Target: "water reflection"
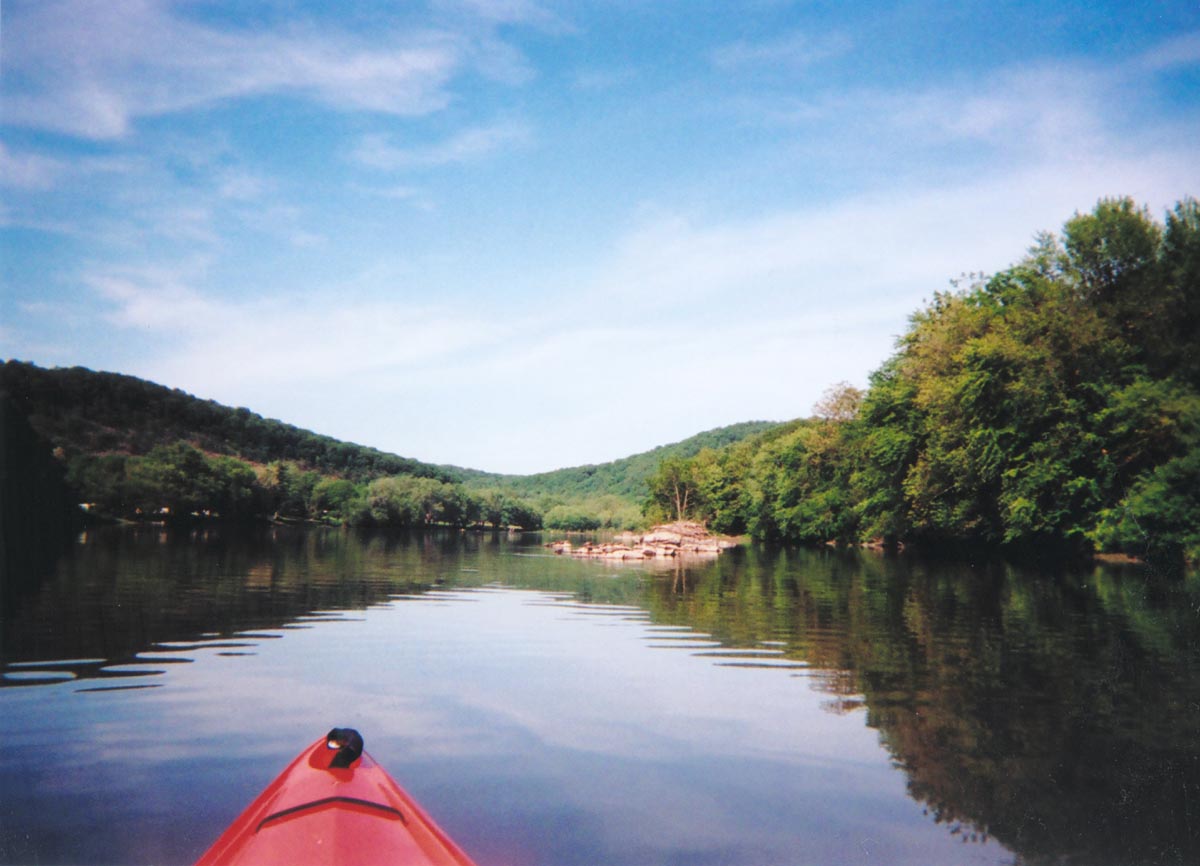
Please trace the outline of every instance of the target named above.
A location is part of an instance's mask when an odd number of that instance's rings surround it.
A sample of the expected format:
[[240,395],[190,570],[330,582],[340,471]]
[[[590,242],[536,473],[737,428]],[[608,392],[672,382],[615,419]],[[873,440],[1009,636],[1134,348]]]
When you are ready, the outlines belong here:
[[1031,862],[1114,864],[1200,861],[1200,617],[1200,588],[1195,581],[1163,581],[1140,571],[1099,568],[1078,574],[1041,574],[1003,566],[934,565],[856,555],[753,552],[723,561],[714,575],[657,584],[648,599],[655,621],[684,623],[732,646],[754,646],[777,640],[785,657],[813,666],[817,687],[833,696],[827,707],[836,713],[862,710],[908,778],[908,789],[934,819],[967,839],[998,838]]
[[405,593],[423,593],[444,582],[448,559],[469,555],[458,539],[414,538],[391,535],[352,535],[339,531],[306,531],[286,528],[246,531],[207,528],[178,532],[156,527],[84,532],[73,554],[60,561],[58,571],[5,606],[0,648],[3,670],[0,687],[40,682],[34,672],[41,671],[45,680],[101,678],[134,674],[127,666],[144,664],[138,654],[162,648],[178,652],[220,649],[253,649],[259,641],[280,637],[255,631],[296,629],[338,614],[322,613],[366,608]]
[[[737,679],[712,679],[730,694],[777,694],[790,683],[819,692],[827,723],[768,718],[754,728],[763,751],[739,751],[737,761],[756,761],[789,748],[788,737],[811,736],[818,727],[833,739],[863,725],[875,731],[929,821],[978,848],[995,839],[1028,863],[1142,864],[1200,862],[1200,587],[1196,580],[1166,581],[1129,569],[1100,568],[1077,574],[1044,574],[1001,565],[953,565],[828,552],[739,550],[712,562],[680,562],[662,570],[540,556],[539,540],[452,533],[412,537],[288,529],[247,533],[140,530],[91,533],[48,579],[4,610],[1,683],[9,694],[69,689],[99,700],[104,692],[127,693],[131,701],[173,684],[191,701],[186,672],[213,656],[250,667],[264,654],[320,660],[316,631],[349,629],[375,653],[397,652],[364,612],[403,604],[442,607],[480,632],[468,640],[471,676],[487,682],[488,617],[505,608],[487,587],[537,589],[519,604],[550,616],[538,628],[636,630],[642,654],[600,661],[619,668],[612,687],[651,696],[665,689],[658,659],[685,659],[691,671],[710,668]],[[537,716],[561,697],[523,682],[521,733],[572,752],[634,736],[593,706]],[[461,661],[437,654],[465,651],[432,632],[406,635],[404,664],[447,670],[446,701],[471,693]],[[734,707],[709,706],[682,721],[698,729],[769,711],[752,703]],[[496,740],[496,719],[519,712],[508,707],[478,724],[479,743]],[[630,762],[652,758],[641,745],[615,755]],[[442,720],[423,725],[428,751]],[[474,604],[485,617],[477,621],[463,612]],[[404,706],[413,718],[431,710]]]

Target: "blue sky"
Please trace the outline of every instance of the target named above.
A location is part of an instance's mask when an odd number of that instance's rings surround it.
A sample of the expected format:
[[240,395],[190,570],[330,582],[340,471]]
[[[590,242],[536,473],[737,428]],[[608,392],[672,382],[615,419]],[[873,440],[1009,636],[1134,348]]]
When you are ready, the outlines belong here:
[[505,472],[529,472],[615,459],[731,422],[804,416],[827,387],[842,380],[863,386],[921,303],[962,273],[1000,270],[1020,257],[1039,230],[1052,230],[1105,195],[1131,195],[1158,216],[1183,196],[1200,194],[1200,7],[1194,2],[705,2],[462,0],[330,3],[5,0],[0,10],[0,357],[129,373],[331,435],[424,460]]

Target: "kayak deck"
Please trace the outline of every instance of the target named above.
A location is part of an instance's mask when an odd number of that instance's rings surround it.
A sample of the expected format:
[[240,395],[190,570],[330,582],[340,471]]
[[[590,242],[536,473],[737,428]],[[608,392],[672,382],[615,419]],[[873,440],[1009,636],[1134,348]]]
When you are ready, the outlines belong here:
[[[475,866],[471,860],[363,749],[361,737],[347,729],[336,729],[304,750],[248,807],[197,862],[196,866],[272,866],[276,864],[337,864],[343,866],[386,864],[393,866]],[[351,734],[357,739],[357,752],[334,735]]]

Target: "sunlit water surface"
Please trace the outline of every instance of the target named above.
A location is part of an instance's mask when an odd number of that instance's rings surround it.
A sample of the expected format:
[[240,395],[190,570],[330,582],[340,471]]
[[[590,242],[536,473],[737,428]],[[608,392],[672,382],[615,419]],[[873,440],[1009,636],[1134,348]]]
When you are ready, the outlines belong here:
[[91,531],[37,583],[6,594],[0,698],[0,859],[7,863],[190,863],[303,746],[336,724],[362,730],[370,752],[482,866],[533,864],[736,864],[1193,863],[1200,859],[1200,594],[1194,581],[1161,579],[1137,570],[1038,575],[998,566],[922,565],[872,555],[738,550],[710,563],[620,567],[547,555],[538,536],[453,534],[409,537],[305,529],[172,531],[145,528]]

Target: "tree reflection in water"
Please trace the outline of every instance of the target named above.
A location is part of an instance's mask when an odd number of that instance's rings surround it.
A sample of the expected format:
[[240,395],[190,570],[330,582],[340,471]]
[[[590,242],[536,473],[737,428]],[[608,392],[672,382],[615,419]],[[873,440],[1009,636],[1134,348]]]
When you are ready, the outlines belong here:
[[936,821],[968,840],[994,837],[1032,863],[1200,863],[1200,580],[1161,578],[1136,567],[1099,566],[1085,571],[1048,573],[1002,564],[924,563],[869,554],[801,551],[747,551],[707,570],[658,582],[649,600],[655,621],[685,624],[733,646],[773,645],[814,669],[814,686],[831,694],[827,709],[841,714],[865,708],[867,721],[908,777],[908,790]]

